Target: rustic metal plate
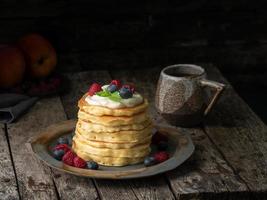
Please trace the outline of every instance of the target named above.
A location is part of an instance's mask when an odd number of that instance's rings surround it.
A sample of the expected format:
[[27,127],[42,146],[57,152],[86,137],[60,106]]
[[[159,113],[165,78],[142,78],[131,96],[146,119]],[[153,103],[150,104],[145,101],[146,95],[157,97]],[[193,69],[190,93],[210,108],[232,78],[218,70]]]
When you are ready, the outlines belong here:
[[[156,126],[156,129],[162,133],[167,135],[169,139],[169,146],[168,151],[171,157],[166,161],[156,165],[148,167],[145,167],[142,163],[123,167],[108,167],[100,165],[99,170],[82,169],[74,167],[67,165],[62,162],[57,160],[52,156],[51,147],[54,146],[58,137],[72,137],[73,132],[76,124],[76,120],[69,120],[58,124],[51,126],[39,135],[31,139],[27,144],[28,148],[41,160],[46,164],[51,167],[61,171],[79,176],[89,177],[93,178],[116,179],[123,179],[138,178],[150,176],[162,173],[173,169],[182,164],[186,160],[190,157],[194,150],[194,146],[190,137],[188,133],[182,133],[178,132],[176,128],[164,126]],[[154,149],[152,145],[152,154]]]

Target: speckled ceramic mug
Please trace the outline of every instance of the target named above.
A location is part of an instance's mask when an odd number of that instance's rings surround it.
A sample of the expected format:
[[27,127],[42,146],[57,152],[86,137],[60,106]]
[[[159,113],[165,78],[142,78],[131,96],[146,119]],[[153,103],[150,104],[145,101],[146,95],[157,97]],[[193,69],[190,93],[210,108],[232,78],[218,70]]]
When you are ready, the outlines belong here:
[[[201,67],[196,65],[186,64],[179,64],[165,67],[161,72],[157,87],[156,98],[155,96],[156,107],[161,116],[173,125],[185,127],[191,127],[198,124],[202,122],[203,118],[207,115],[218,99],[224,88],[224,84],[212,81],[206,79],[206,74],[205,70]],[[205,87],[209,87],[215,91],[214,95],[210,99],[207,104],[205,100],[207,99],[206,94],[204,90]]]

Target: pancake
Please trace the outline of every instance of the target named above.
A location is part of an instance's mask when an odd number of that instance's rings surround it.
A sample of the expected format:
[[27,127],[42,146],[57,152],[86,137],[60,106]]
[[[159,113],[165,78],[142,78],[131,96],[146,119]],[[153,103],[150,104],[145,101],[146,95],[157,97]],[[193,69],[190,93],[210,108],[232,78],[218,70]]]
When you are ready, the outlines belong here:
[[75,134],[77,134],[87,140],[96,141],[110,142],[123,143],[135,143],[147,137],[152,135],[152,127],[151,125],[140,131],[122,131],[111,133],[102,132],[102,133],[89,132],[85,129],[83,129],[78,126],[76,126],[76,130]]
[[122,116],[117,116],[117,117],[105,115],[106,116],[97,116],[86,113],[84,110],[80,109],[78,112],[78,118],[91,121],[93,123],[101,124],[107,126],[114,126],[129,125],[143,122],[148,120],[149,118],[148,113],[146,112],[139,113],[130,117]]
[[75,140],[77,140],[87,144],[93,147],[100,148],[120,149],[130,148],[150,142],[152,136],[151,135],[146,137],[142,138],[143,139],[135,142],[123,142],[125,143],[117,142],[106,142],[94,140],[94,141],[86,139],[78,133],[76,133],[75,138]]
[[83,141],[84,142],[79,141],[75,136],[73,139],[73,143],[72,147],[74,151],[82,151],[86,153],[95,155],[99,156],[114,157],[126,157],[130,158],[135,157],[143,157],[147,156],[150,152],[150,143],[140,145],[130,148],[119,149],[99,148],[91,146],[87,144]]
[[98,156],[91,154],[89,154],[79,150],[75,150],[75,152],[78,156],[87,161],[93,160],[99,164],[107,166],[122,166],[136,164],[144,161],[144,157],[127,158],[125,157],[112,157]]
[[87,94],[86,94],[79,100],[78,104],[79,108],[83,110],[87,113],[92,115],[99,116],[109,115],[112,116],[132,116],[136,114],[144,112],[148,107],[148,102],[146,99],[140,104],[134,107],[122,108],[116,109],[112,109],[107,107],[91,105],[86,102],[85,99],[87,96]]
[[83,129],[88,131],[89,132],[101,133],[102,132],[114,132],[132,130],[141,130],[152,124],[151,118],[143,122],[134,124],[119,126],[105,126],[101,124],[93,123],[87,120],[78,119],[77,126],[78,126]]
[[[125,85],[114,87],[115,91],[111,88],[107,89],[110,85],[102,85],[102,91],[96,94],[92,91],[98,90],[100,85],[92,85],[90,88],[91,96],[89,100],[90,104],[84,99],[89,98],[87,93],[79,100],[78,105],[79,109],[78,116],[78,121],[76,125],[75,134],[72,140],[72,149],[77,155],[87,161],[92,160],[102,165],[109,166],[124,166],[143,162],[146,156],[148,156],[151,150],[150,147],[152,135],[152,121],[148,114],[148,101],[141,96],[138,92],[135,92],[133,87]],[[113,80],[111,84],[119,84],[119,80]],[[120,94],[120,98],[116,96]],[[126,89],[130,90],[127,93]],[[131,97],[129,92],[132,92]]]

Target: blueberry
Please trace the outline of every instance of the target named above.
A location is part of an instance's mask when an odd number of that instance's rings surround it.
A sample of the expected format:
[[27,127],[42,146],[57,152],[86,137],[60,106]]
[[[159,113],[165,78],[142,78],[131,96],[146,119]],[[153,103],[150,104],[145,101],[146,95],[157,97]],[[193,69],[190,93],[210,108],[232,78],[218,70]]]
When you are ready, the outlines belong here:
[[117,90],[117,86],[114,84],[110,84],[107,88],[108,91],[111,92],[111,93],[116,91]]
[[60,137],[59,139],[58,137],[57,144],[67,144],[68,146],[69,142],[68,138]]
[[163,151],[167,149],[168,147],[168,143],[165,141],[160,141],[157,147],[158,147],[158,150]]
[[134,95],[133,94],[129,88],[123,87],[119,90],[119,96],[120,94],[121,98],[126,99],[130,98]]
[[55,150],[53,153],[53,157],[58,160],[61,161],[63,156],[64,156],[65,153],[64,150],[60,149],[61,150]]
[[99,166],[96,162],[92,161],[88,161],[87,164],[87,168],[90,169],[96,170],[100,167]]
[[147,166],[151,166],[156,164],[156,162],[155,158],[150,156],[151,157],[146,157],[144,161],[144,165]]

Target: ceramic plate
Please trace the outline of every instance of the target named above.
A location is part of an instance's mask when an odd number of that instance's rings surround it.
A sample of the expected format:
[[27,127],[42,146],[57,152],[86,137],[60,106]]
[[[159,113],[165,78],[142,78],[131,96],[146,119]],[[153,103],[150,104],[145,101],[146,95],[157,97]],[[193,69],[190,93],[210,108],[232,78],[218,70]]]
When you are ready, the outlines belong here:
[[[162,126],[158,126],[154,128],[163,134],[167,135],[169,139],[168,150],[170,157],[167,161],[148,167],[144,167],[143,163],[139,164],[121,167],[114,167],[100,166],[98,170],[83,169],[77,168],[64,164],[64,163],[53,158],[51,149],[56,143],[57,137],[66,137],[71,139],[75,128],[76,122],[75,120],[69,120],[58,124],[51,126],[39,135],[28,142],[27,145],[34,154],[47,165],[58,170],[75,175],[80,176],[95,178],[116,179],[123,179],[138,178],[150,176],[162,173],[173,169],[182,164],[186,160],[190,157],[194,150],[194,146],[190,137],[188,133],[181,133],[176,129],[172,127]],[[155,148],[152,145],[152,155]]]

